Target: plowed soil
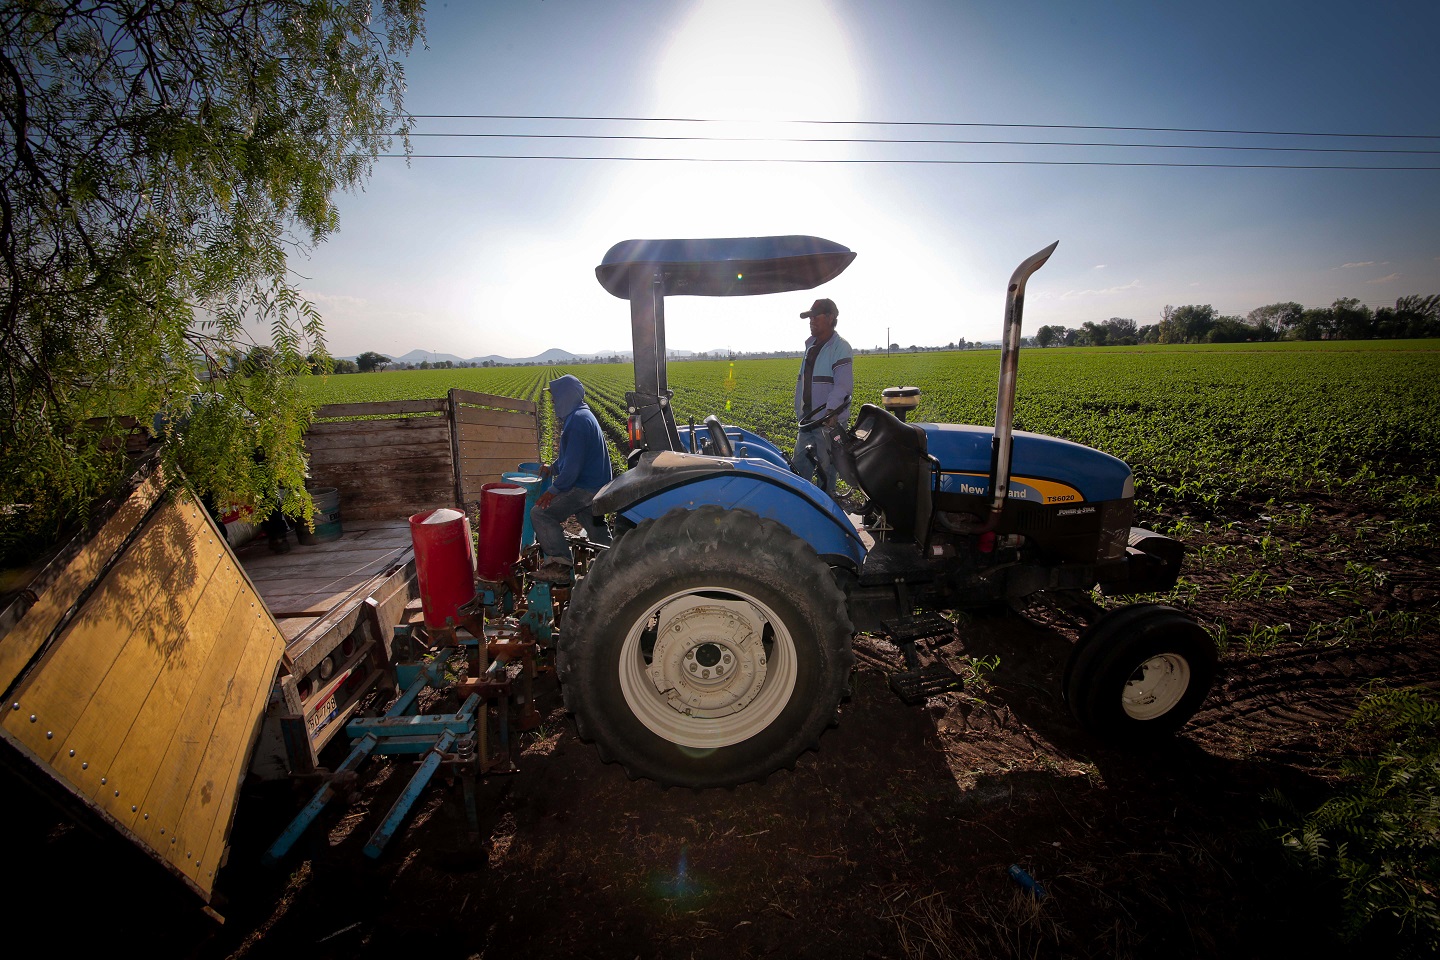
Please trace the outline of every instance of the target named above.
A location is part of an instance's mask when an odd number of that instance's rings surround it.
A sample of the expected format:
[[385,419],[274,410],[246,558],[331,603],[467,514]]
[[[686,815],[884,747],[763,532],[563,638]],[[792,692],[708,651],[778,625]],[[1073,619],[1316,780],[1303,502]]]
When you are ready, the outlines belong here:
[[[1440,637],[1435,630],[1440,556],[1433,544],[1377,541],[1380,518],[1321,503],[1304,526],[1282,527],[1257,504],[1189,534],[1188,590],[1172,600],[1228,639],[1221,678],[1206,705],[1176,740],[1143,754],[1105,750],[1076,730],[1058,691],[1075,626],[1045,609],[962,618],[953,637],[926,650],[968,677],[966,688],[909,708],[889,691],[885,675],[901,666],[897,650],[876,637],[857,638],[859,665],[838,726],[791,770],[728,791],[665,790],[627,776],[577,739],[550,676],[539,684],[544,725],[522,736],[517,774],[487,778],[480,787],[478,836],[468,830],[459,784],[432,783],[412,818],[379,859],[361,850],[411,773],[404,761],[372,760],[349,804],[335,804],[278,868],[261,867],[258,857],[303,801],[287,785],[250,788],[240,806],[215,921],[158,869],[117,842],[86,832],[7,781],[11,936],[29,922],[51,942],[96,951],[118,947],[157,957],[714,957],[1121,957],[1333,955],[1336,904],[1324,888],[1287,865],[1265,823],[1281,816],[1272,791],[1307,809],[1334,789],[1334,760],[1348,747],[1343,725],[1362,691],[1375,682],[1440,687]],[[1013,863],[1044,887],[1039,900],[1006,873]],[[1259,592],[1236,582],[1259,569],[1270,578]]]

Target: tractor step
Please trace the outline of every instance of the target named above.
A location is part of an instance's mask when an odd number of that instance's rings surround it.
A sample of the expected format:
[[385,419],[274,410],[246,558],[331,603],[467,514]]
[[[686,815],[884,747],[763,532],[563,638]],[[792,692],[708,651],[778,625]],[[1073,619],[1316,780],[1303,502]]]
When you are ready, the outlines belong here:
[[922,668],[895,674],[889,676],[889,687],[907,705],[922,705],[928,697],[952,690],[960,689],[963,685],[963,679],[947,666],[936,661]]
[[899,618],[882,622],[882,629],[888,638],[897,645],[901,645],[946,634],[953,634],[954,624],[937,613],[932,612]]

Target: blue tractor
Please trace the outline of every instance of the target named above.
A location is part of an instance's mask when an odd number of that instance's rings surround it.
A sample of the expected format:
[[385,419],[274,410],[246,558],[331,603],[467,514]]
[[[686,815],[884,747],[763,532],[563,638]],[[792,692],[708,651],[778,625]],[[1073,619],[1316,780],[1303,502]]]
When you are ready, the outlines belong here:
[[836,429],[832,447],[838,472],[868,500],[856,523],[822,489],[792,473],[782,452],[765,438],[708,416],[702,427],[677,425],[667,381],[664,306],[667,296],[741,296],[812,289],[840,275],[856,253],[820,237],[780,237],[620,242],[609,251],[595,273],[606,291],[630,303],[636,389],[628,394],[630,467],[599,492],[594,511],[613,515],[618,538],[574,589],[556,660],[565,700],[582,736],[633,776],[685,787],[725,786],[753,780],[794,763],[835,719],[853,667],[852,638],[859,631],[884,633],[902,647],[911,669],[891,679],[896,692],[915,702],[949,685],[945,667],[920,668],[914,642],[951,631],[941,612],[1047,600],[1088,622],[1066,667],[1062,693],[1082,728],[1113,743],[1138,744],[1172,733],[1193,715],[1211,686],[1218,665],[1214,643],[1195,621],[1169,606],[1144,602],[1106,611],[1092,600],[1093,588],[1109,596],[1167,590],[1176,582],[1183,550],[1179,542],[1132,525],[1134,484],[1127,464],[1088,446],[1012,429],[1025,283],[1056,249],[1054,244],[1020,263],[1008,285],[995,427],[909,422],[903,417],[916,400],[913,389],[887,389],[884,406],[862,404],[850,429]]

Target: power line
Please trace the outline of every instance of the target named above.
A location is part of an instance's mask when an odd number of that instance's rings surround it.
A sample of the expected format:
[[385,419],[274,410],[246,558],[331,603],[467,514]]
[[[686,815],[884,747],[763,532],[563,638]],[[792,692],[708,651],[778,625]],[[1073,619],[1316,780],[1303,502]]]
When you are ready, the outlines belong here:
[[913,159],[909,158],[883,159],[849,158],[739,158],[691,157],[579,156],[540,154],[377,154],[380,159],[458,159],[551,160],[631,162],[843,164],[968,165],[1203,168],[1214,169],[1336,170],[1341,171],[1440,171],[1440,166],[1363,165],[1198,163],[1149,161],[1016,160]]
[[540,115],[501,115],[413,114],[411,119],[561,121],[682,123],[752,123],[875,126],[1073,130],[1275,136],[1384,139],[1413,139],[1440,140],[1440,134],[1415,134],[1297,131],[1102,125],[920,121],[795,119],[763,121],[713,118]]
[[[1396,149],[1250,145],[1121,143],[1084,141],[991,140],[920,138],[793,138],[771,137],[724,137],[669,135],[545,134],[484,133],[460,132],[413,132],[410,137],[540,140],[639,141],[680,142],[844,144],[945,145],[1095,147],[1114,148],[1309,153],[1438,155],[1440,150],[1424,149]],[[400,136],[398,132],[385,136]]]

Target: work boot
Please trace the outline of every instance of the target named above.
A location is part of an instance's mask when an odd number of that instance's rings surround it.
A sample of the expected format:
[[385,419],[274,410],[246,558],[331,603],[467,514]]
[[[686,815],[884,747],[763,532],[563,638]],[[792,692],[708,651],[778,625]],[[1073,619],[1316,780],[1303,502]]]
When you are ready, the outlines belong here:
[[546,558],[540,565],[534,574],[534,579],[546,582],[561,584],[569,584],[573,578],[573,564],[561,558]]

